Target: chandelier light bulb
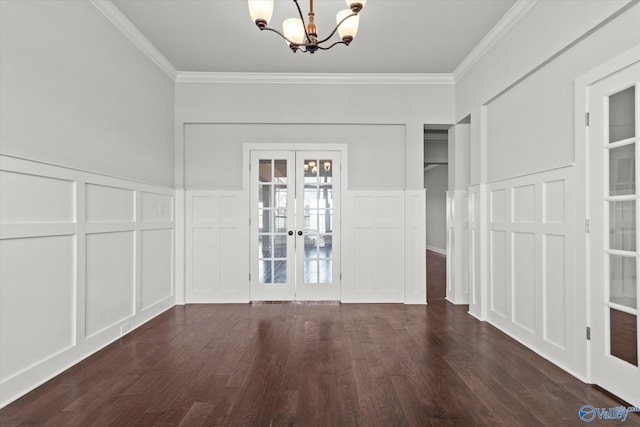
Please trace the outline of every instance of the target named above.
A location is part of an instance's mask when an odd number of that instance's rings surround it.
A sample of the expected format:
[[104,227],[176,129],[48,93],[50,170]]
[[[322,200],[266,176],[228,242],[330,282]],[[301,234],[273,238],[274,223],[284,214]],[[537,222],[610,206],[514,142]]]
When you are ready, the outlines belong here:
[[311,168],[312,166],[312,168],[316,166],[316,162],[314,161],[309,161],[308,163]]
[[249,11],[252,19],[257,25],[259,21],[260,22],[264,22],[264,27],[268,24],[271,19],[273,13],[274,1],[272,0],[248,0]]
[[325,172],[329,172],[331,169],[331,163],[330,161],[326,161],[325,163],[324,161],[324,168]]
[[283,23],[283,32],[286,38],[293,42],[299,44],[304,42],[305,36],[305,28],[303,23],[301,19],[295,18],[288,18]]
[[[341,39],[349,38],[351,41],[356,35],[358,30],[359,24],[359,15],[357,15],[348,17],[353,14],[352,10],[346,9],[338,12],[336,16],[336,22],[339,26],[338,27],[338,32]],[[347,19],[340,24],[343,19]]]

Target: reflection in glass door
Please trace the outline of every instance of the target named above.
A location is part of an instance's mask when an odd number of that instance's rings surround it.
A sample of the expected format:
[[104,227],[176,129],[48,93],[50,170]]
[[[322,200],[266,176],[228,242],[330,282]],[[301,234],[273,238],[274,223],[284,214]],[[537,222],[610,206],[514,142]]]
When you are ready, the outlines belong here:
[[252,184],[251,201],[251,299],[268,301],[283,300],[336,300],[340,299],[339,276],[339,212],[340,165],[339,153],[331,152],[253,151],[251,157],[251,180]]
[[591,188],[593,192],[591,206],[593,229],[591,238],[592,284],[592,353],[592,380],[628,401],[640,402],[640,369],[638,361],[640,334],[638,315],[638,280],[637,271],[640,260],[638,248],[640,237],[637,226],[640,196],[637,173],[640,144],[638,109],[638,97],[640,85],[637,81],[640,70],[640,63],[598,83],[590,89],[591,124],[589,132],[591,148]]

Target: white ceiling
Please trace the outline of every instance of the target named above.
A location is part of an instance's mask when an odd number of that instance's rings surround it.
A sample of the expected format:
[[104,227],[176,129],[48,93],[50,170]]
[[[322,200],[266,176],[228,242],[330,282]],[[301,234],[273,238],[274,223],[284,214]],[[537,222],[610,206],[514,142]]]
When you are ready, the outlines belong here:
[[[208,72],[281,73],[451,73],[514,4],[516,0],[369,0],[361,13],[359,34],[349,47],[339,45],[328,51],[321,51],[315,54],[292,53],[283,39],[271,32],[261,32],[250,19],[246,0],[113,0],[114,4],[161,53],[180,71]],[[335,26],[335,13],[347,6],[343,0],[315,0],[314,5],[319,36],[324,38]],[[273,17],[269,25],[281,31],[281,21],[298,13],[292,0],[276,0]],[[299,0],[305,16],[308,11],[308,0]]]

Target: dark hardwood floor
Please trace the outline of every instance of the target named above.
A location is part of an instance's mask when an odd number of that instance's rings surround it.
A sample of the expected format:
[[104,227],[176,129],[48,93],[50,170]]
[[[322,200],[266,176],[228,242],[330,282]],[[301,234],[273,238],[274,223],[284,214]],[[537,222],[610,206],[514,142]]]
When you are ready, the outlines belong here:
[[[578,409],[585,404],[609,408],[622,403],[597,388],[584,384],[490,326],[468,315],[466,306],[453,306],[441,298],[432,300],[428,306],[407,306],[399,304],[323,304],[193,305],[175,307],[82,362],[0,411],[0,425],[79,426],[269,426],[273,425],[330,426],[437,426],[441,425],[492,426],[585,425],[578,417]],[[640,425],[639,414],[631,414],[624,425]],[[608,421],[606,425],[619,425],[620,421]],[[429,262],[444,262],[443,256]]]
[[446,296],[446,256],[432,251],[426,250],[426,266],[427,288],[427,299],[428,303],[435,302],[439,300],[444,300]]

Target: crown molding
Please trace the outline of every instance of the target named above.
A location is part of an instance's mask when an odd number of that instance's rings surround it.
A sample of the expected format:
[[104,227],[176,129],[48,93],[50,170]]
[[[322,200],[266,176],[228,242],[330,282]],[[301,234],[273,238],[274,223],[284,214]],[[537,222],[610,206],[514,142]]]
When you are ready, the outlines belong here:
[[110,0],[89,0],[93,5],[108,19],[131,41],[159,67],[163,71],[174,81],[177,74],[177,70],[165,56],[152,44]]
[[497,42],[503,37],[516,22],[518,22],[538,0],[518,0],[505,14],[498,22],[472,50],[461,62],[455,69],[452,74],[456,82],[460,80],[493,46]]
[[238,83],[245,84],[249,83],[258,84],[364,84],[379,85],[383,84],[404,85],[431,85],[454,84],[453,74],[447,73],[426,74],[410,73],[249,73],[209,72],[177,72],[176,82],[181,83]]

